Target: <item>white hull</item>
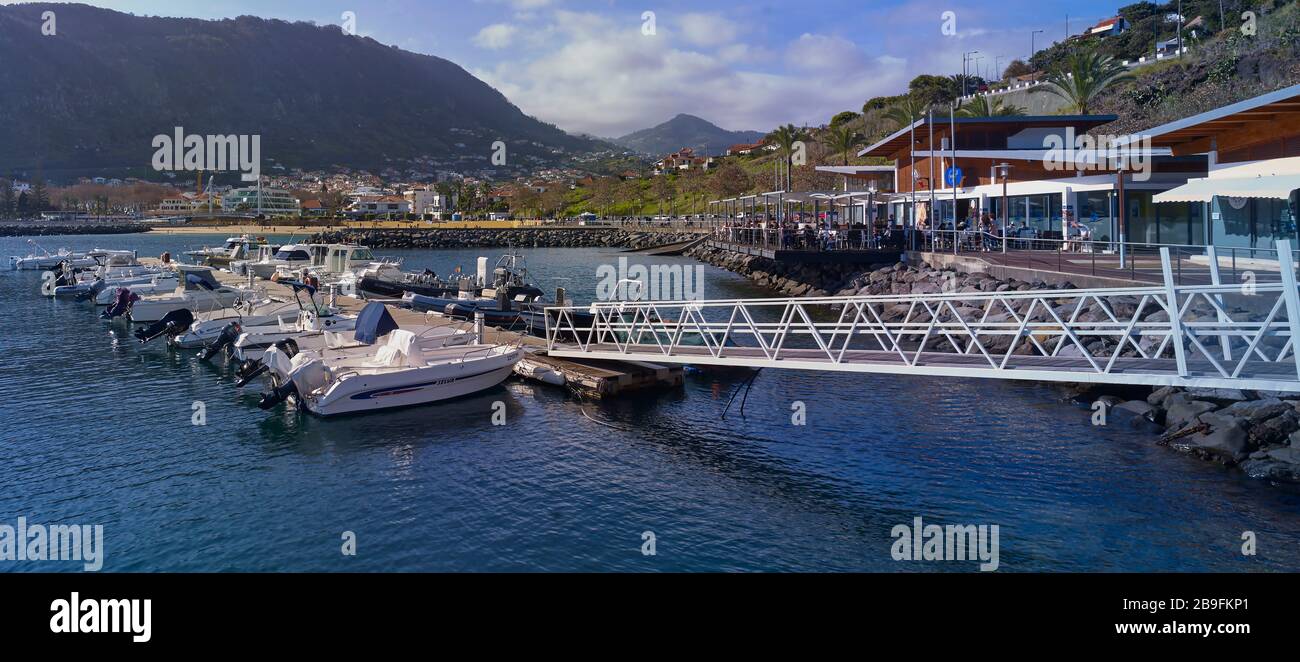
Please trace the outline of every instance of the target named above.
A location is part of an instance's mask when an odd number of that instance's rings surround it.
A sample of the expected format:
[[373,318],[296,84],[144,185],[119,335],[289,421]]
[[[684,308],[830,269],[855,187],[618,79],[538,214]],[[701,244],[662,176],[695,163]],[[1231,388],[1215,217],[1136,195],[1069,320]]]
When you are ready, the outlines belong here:
[[311,266],[310,261],[295,261],[273,260],[268,262],[250,262],[245,265],[245,273],[250,272],[256,277],[261,279],[268,280],[280,269],[284,269],[292,271],[298,269]]
[[215,291],[187,291],[182,295],[175,295],[145,298],[133,303],[130,315],[133,322],[140,323],[156,322],[172,310],[188,309],[195,314],[211,312],[234,305],[245,294],[241,291],[223,288]]
[[[342,346],[330,346],[325,334],[303,334],[293,338],[299,352],[332,361],[372,355],[375,350],[374,346],[361,344],[349,344]],[[416,346],[424,352],[442,348],[463,346],[471,344],[475,338],[474,334],[460,331],[449,326],[437,327],[408,327],[417,337]],[[240,348],[236,347],[236,359],[245,360],[240,354]],[[265,353],[264,349],[257,353],[256,358],[260,359]]]
[[174,292],[178,285],[178,280],[174,278],[142,280],[136,283],[127,282],[111,283],[96,295],[95,304],[101,306],[110,305],[115,300],[117,287],[126,287],[136,294],[143,297],[161,295]]
[[64,262],[68,262],[73,267],[89,267],[94,266],[98,263],[93,258],[52,255],[52,256],[11,257],[11,270],[49,270]]
[[216,339],[224,328],[232,321],[239,321],[244,325],[257,326],[275,323],[279,319],[290,321],[296,318],[299,308],[295,302],[269,302],[254,306],[251,311],[243,306],[222,309],[201,314],[186,332],[176,337],[172,344],[181,348],[200,348]]
[[318,396],[306,396],[301,399],[309,412],[322,416],[331,416],[434,403],[471,394],[497,386],[512,374],[513,363],[518,359],[519,351],[515,350],[513,354],[463,364],[447,364],[408,369],[386,374],[353,374],[337,380]]
[[[319,330],[282,329],[279,325],[253,326],[245,326],[244,332],[233,345],[233,355],[238,361],[260,359],[266,350],[275,343],[288,338],[294,338],[301,349],[301,343],[312,338],[321,337],[323,346],[323,332]],[[323,325],[329,332],[344,333],[353,330],[356,317],[328,317],[319,319],[319,324]],[[285,321],[290,324],[293,319]]]

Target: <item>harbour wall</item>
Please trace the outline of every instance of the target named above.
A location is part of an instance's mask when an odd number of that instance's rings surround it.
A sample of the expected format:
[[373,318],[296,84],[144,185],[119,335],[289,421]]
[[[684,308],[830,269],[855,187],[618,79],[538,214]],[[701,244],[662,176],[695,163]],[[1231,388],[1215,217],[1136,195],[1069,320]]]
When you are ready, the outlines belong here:
[[[1051,383],[1065,401],[1081,407],[1096,425],[1128,425],[1150,430],[1156,444],[1242,471],[1253,478],[1282,483],[1300,483],[1300,393],[1278,393],[1232,389],[1198,389],[1135,387],[1112,385]],[[965,272],[953,264],[935,266],[926,262],[877,264],[799,264],[702,246],[687,253],[699,260],[750,278],[758,285],[773,290],[773,296],[797,297],[926,294],[946,292],[990,292],[1077,289],[1071,282],[999,278],[983,271]],[[1116,349],[1114,340],[1098,337],[1085,346],[1091,355],[1108,358]],[[1108,297],[1115,314],[1132,314],[1138,304],[1138,298]],[[907,318],[909,306],[885,306],[880,312],[883,322],[900,322]],[[1010,336],[980,338],[989,353],[1004,352],[1009,348]],[[1105,311],[1095,302],[1082,310],[1079,320],[1101,319]],[[956,308],[965,320],[979,320],[984,310],[965,306]],[[1156,305],[1143,314],[1144,321],[1165,319],[1165,311]],[[1149,356],[1157,350],[1154,337],[1141,341]],[[1212,318],[1216,311],[1193,308],[1189,314]],[[1016,354],[1035,353],[1031,344],[1018,344]],[[927,351],[953,351],[943,343],[932,343]],[[1049,321],[1045,310],[1031,315],[1035,321]],[[1138,356],[1133,347],[1125,347],[1120,356]],[[929,321],[928,314],[912,315],[911,321]],[[1018,306],[1018,314],[1028,313],[1028,300]],[[1172,356],[1172,348],[1166,348],[1164,356]]]
[[615,247],[633,249],[641,249],[687,241],[699,237],[697,233],[639,232],[615,228],[530,228],[490,229],[476,228],[472,229],[361,229],[320,232],[311,236],[310,243],[353,243],[381,249],[445,249],[491,247]]
[[0,225],[0,235],[9,237],[22,236],[84,235],[101,234],[118,234],[141,233],[149,231],[149,226],[135,223],[113,224],[72,224],[58,225],[38,223]]

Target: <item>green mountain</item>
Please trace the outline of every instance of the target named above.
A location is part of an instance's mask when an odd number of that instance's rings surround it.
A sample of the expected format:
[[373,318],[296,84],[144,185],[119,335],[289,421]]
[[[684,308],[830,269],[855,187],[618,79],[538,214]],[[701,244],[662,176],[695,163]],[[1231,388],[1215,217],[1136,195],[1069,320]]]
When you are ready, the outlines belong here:
[[[188,134],[260,134],[264,173],[272,166],[322,168],[336,165],[372,169],[395,167],[418,157],[424,170],[453,168],[465,171],[490,168],[493,142],[506,142],[507,171],[565,163],[615,148],[609,144],[575,136],[525,115],[501,94],[450,61],[386,46],[370,38],[347,35],[338,27],[244,16],[218,21],[138,16],[75,4],[25,4],[0,8],[0,173],[43,168],[51,178],[78,170],[141,175],[149,171],[154,135],[171,134],[178,125]],[[55,35],[42,35],[42,13],[55,12]]]
[[670,120],[654,127],[638,131],[612,140],[616,144],[640,153],[655,156],[661,156],[686,147],[691,147],[700,155],[722,155],[732,145],[757,142],[766,135],[756,131],[727,131],[699,117],[686,114],[680,114]]

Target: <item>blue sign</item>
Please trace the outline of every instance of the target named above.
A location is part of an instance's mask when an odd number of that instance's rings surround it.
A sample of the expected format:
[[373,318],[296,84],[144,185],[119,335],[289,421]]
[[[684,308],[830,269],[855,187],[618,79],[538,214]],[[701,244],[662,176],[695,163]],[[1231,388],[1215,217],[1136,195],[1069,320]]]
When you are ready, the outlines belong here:
[[944,173],[945,184],[952,186],[958,186],[963,179],[963,171],[958,167],[953,166],[948,168]]

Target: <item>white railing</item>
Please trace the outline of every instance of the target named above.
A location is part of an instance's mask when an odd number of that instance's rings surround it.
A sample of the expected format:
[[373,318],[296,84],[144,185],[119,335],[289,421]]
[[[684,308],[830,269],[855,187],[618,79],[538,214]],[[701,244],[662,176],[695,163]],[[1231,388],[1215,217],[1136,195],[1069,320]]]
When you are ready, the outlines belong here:
[[[547,308],[547,343],[552,355],[706,364],[1044,380],[1177,385],[1300,391],[1300,363],[1293,348],[1293,338],[1300,337],[1300,294],[1293,269],[1282,269],[1282,283],[1220,284],[1181,286],[1174,283],[1167,249],[1163,249],[1164,285],[1100,289],[956,292],[956,284],[931,294],[699,301],[599,302],[586,307]],[[1290,264],[1291,247],[1284,240],[1278,245],[1283,264]]]

